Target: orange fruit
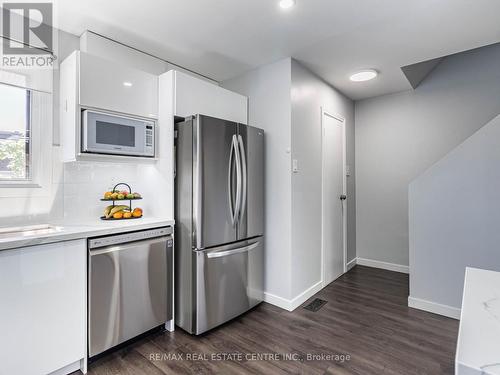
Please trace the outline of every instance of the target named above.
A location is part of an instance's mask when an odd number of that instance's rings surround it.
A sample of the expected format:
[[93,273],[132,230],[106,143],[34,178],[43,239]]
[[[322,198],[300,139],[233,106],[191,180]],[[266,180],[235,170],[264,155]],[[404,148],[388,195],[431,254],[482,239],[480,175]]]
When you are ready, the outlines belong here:
[[133,216],[136,217],[141,217],[143,213],[142,209],[138,208],[135,208],[132,213]]
[[123,218],[130,218],[132,217],[132,213],[130,212],[126,212],[123,214]]
[[113,214],[113,218],[118,219],[124,218],[123,217],[124,213],[122,211],[118,211],[120,212],[117,212]]

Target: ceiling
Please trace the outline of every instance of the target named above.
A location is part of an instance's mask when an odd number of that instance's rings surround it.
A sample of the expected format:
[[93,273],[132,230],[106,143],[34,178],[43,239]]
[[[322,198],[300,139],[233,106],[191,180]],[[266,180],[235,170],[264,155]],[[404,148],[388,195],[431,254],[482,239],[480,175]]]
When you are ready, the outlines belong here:
[[[500,1],[496,0],[297,0],[297,6],[285,12],[278,7],[278,0],[146,0],[140,1],[106,0],[58,1],[58,28],[78,35],[88,29],[185,67],[219,81],[229,79],[259,66],[292,56],[346,95],[355,100],[411,89],[410,85],[400,67],[494,43],[500,42]],[[381,74],[373,82],[351,83],[348,78],[351,73],[364,68],[376,68]]]

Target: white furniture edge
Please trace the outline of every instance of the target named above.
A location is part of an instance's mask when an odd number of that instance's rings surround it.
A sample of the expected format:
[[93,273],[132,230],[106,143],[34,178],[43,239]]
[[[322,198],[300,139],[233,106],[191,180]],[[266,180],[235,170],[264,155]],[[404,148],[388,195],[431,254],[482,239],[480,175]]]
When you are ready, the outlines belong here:
[[[464,286],[462,296],[462,308],[460,314],[460,322],[457,340],[455,359],[455,374],[459,375],[474,374],[500,374],[497,363],[490,363],[490,365],[495,368],[491,370],[486,368],[487,366],[480,366],[477,364],[466,363],[464,360],[459,358],[462,351],[461,348],[464,332],[463,334],[464,327],[463,326],[467,321],[467,317],[463,316],[470,311],[470,301],[467,309],[465,306],[467,294],[472,292],[467,288],[470,284],[471,274],[472,272],[476,273],[479,272],[487,274],[498,274],[499,272],[495,270],[483,269],[472,267],[466,267],[465,269]],[[484,326],[480,327],[481,323],[488,321],[488,319],[483,319],[474,325],[474,330],[481,332],[485,330]],[[498,335],[496,335],[492,346],[496,348]],[[482,285],[482,289],[487,288],[487,285]],[[481,334],[481,340],[483,343],[484,336]],[[489,285],[497,286],[497,282]],[[493,322],[496,324],[498,323],[495,319]],[[476,292],[471,295],[477,296]],[[498,296],[498,293],[492,293],[497,296]],[[480,304],[484,306],[484,301]],[[470,332],[470,328],[466,330]]]
[[[455,374],[458,374],[457,375],[463,371],[471,371],[470,367],[467,365],[465,365],[460,362],[458,357],[460,352],[461,333],[462,329],[460,323],[459,327],[457,341],[456,346],[455,359],[454,357],[455,367]],[[464,287],[462,293],[462,301],[463,303],[466,291],[466,290],[465,286],[467,281],[468,267],[466,267],[464,279]],[[462,310],[459,317],[460,321],[462,321]]]

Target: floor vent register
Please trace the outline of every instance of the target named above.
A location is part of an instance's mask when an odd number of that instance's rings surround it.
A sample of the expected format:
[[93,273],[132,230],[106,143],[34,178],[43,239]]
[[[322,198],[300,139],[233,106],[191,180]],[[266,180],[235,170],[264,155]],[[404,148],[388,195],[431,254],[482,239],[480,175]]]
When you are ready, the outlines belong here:
[[327,302],[327,301],[317,298],[316,298],[308,304],[304,306],[304,309],[314,312],[316,312],[324,306]]

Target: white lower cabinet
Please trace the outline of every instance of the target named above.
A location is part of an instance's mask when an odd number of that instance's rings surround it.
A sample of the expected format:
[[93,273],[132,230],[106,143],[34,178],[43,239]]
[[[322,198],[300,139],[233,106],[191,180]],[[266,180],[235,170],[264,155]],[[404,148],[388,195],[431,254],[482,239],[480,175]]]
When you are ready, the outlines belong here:
[[49,374],[65,368],[69,369],[82,363],[86,355],[86,240],[69,241],[0,251],[0,375],[34,375]]

